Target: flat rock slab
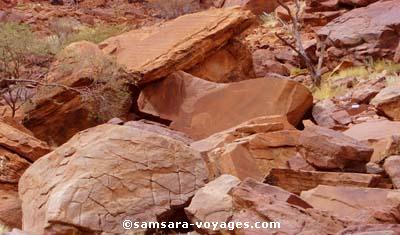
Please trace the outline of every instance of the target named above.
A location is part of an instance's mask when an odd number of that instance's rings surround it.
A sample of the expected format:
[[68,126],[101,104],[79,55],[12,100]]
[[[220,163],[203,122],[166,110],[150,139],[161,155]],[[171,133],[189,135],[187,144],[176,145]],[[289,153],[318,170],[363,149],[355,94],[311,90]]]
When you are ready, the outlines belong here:
[[312,165],[319,169],[349,169],[364,172],[365,170],[365,164],[370,161],[371,156],[373,153],[373,149],[366,144],[343,134],[343,133],[326,128],[317,126],[308,126],[301,133],[299,141],[301,146],[301,151],[304,158]]
[[143,112],[157,116],[163,119],[171,120],[171,128],[185,133],[196,140],[205,138],[215,133],[231,128],[251,119],[262,116],[273,115],[279,115],[286,116],[289,122],[296,126],[301,120],[306,111],[310,109],[312,105],[312,96],[309,90],[304,86],[296,82],[290,80],[271,78],[261,78],[226,84],[220,84],[206,81],[183,72],[178,72],[173,74],[166,79],[149,85],[141,92],[138,102],[139,109]]
[[383,189],[375,188],[348,187],[340,186],[330,186],[320,185],[312,190],[301,192],[301,198],[303,199],[316,209],[330,212],[338,217],[352,222],[369,223],[398,223],[398,216],[400,212],[400,190]]
[[375,150],[371,158],[371,162],[378,163],[382,161],[386,157],[392,155],[400,154],[400,150],[398,146],[400,139],[400,122],[397,122],[385,120],[378,120],[374,121],[370,121],[358,124],[352,126],[347,130],[342,133],[346,135],[358,140],[366,143]]
[[[400,13],[399,15],[400,5],[398,0],[390,0],[386,1],[380,1],[367,6],[352,10],[335,19],[318,31],[318,35],[329,35],[329,37],[333,43],[337,48],[351,48],[359,52],[361,56],[365,56],[367,54],[375,56],[389,56],[393,58],[395,50],[399,42],[398,32],[396,31],[400,25]],[[345,1],[348,2],[355,2],[353,1]]]
[[223,8],[221,9],[213,9],[192,14],[185,15],[161,25],[131,31],[108,39],[100,44],[103,51],[115,57],[118,63],[124,66],[128,72],[139,76],[141,84],[162,78],[177,70],[186,70],[201,62],[211,53],[222,46],[231,38],[240,33],[254,22],[254,15],[249,11],[245,11],[239,8]]
[[379,184],[380,175],[368,174],[349,173],[331,172],[307,171],[297,171],[289,169],[272,169],[269,174],[266,178],[265,182],[282,188],[290,192],[294,193],[299,194],[303,191],[306,191],[314,188],[320,185],[343,186],[371,187],[373,187]]
[[277,187],[261,183],[251,179],[243,181],[240,185],[233,188],[230,193],[233,199],[233,204],[235,211],[231,221],[240,222],[247,222],[254,223],[260,221],[269,221],[280,222],[280,228],[257,229],[253,228],[247,228],[237,229],[233,234],[250,234],[254,235],[277,234],[334,234],[344,228],[345,223],[328,213],[319,211],[312,208],[300,198],[296,195],[290,193]]

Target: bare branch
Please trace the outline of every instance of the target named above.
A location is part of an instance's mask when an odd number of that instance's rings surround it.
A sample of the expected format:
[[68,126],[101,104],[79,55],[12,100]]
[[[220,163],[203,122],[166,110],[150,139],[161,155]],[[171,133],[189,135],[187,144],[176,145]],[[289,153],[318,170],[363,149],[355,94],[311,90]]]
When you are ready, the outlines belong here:
[[302,40],[300,31],[301,31],[300,17],[301,7],[299,0],[294,0],[295,5],[296,9],[295,14],[293,14],[289,6],[282,2],[282,0],[278,0],[278,4],[284,8],[287,12],[289,16],[292,23],[292,28],[289,27],[281,21],[280,21],[284,27],[287,27],[289,32],[295,41],[295,45],[294,45],[280,35],[276,33],[275,34],[284,44],[288,46],[296,52],[304,62],[309,72],[314,84],[319,87],[321,82],[321,72],[326,46],[326,41],[325,41],[319,45],[320,50],[318,62],[315,66],[314,62],[310,58],[305,50]]
[[36,80],[28,79],[3,79],[3,81],[19,83],[30,83],[34,85],[37,85],[51,87],[58,87],[62,88],[66,90],[71,90],[80,93],[82,92],[82,90],[65,85],[57,83],[44,83]]

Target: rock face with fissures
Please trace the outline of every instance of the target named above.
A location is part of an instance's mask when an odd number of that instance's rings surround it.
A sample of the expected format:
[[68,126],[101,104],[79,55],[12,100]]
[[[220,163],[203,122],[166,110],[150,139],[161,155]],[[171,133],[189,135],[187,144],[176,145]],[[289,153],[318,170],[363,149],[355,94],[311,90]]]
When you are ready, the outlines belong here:
[[132,232],[143,233],[147,230],[124,230],[120,223],[126,219],[134,221],[169,221],[169,216],[173,216],[176,210],[183,209],[198,188],[205,184],[207,173],[206,167],[199,153],[180,141],[162,135],[128,126],[104,124],[79,133],[65,144],[37,161],[25,172],[20,181],[19,192],[22,201],[23,221],[23,230],[28,231],[33,235],[52,234],[128,234]]

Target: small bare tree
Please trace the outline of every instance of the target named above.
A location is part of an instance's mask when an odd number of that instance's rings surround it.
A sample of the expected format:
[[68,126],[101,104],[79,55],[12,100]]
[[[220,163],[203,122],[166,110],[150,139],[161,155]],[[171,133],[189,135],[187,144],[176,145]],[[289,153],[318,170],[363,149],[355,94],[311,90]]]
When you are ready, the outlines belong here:
[[324,59],[327,41],[329,37],[329,35],[323,40],[317,37],[317,47],[318,61],[314,61],[310,58],[305,49],[301,36],[301,28],[302,28],[300,19],[301,7],[299,0],[294,0],[295,8],[295,12],[293,13],[289,6],[281,1],[283,0],[278,0],[278,4],[283,7],[286,11],[291,21],[291,25],[287,24],[282,20],[278,18],[280,22],[289,33],[294,40],[294,44],[290,42],[282,36],[275,32],[276,37],[296,52],[304,62],[309,72],[314,85],[320,87],[321,83],[322,73],[322,67]]

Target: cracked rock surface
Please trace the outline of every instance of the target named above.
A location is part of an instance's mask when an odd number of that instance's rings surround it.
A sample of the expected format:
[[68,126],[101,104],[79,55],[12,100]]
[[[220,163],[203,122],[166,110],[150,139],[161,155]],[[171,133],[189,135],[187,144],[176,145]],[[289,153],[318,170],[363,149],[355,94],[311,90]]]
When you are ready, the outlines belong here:
[[[129,219],[133,221],[156,221],[175,209],[183,208],[198,188],[202,187],[206,181],[207,171],[200,154],[183,143],[174,139],[128,126],[123,126],[104,124],[79,133],[65,144],[36,162],[25,172],[20,181],[19,191],[22,202],[23,218],[23,230],[30,231],[32,235],[51,234],[70,234],[74,233],[91,234],[126,234],[133,231],[124,230],[121,224],[124,219]],[[147,232],[137,230],[136,232]]]

